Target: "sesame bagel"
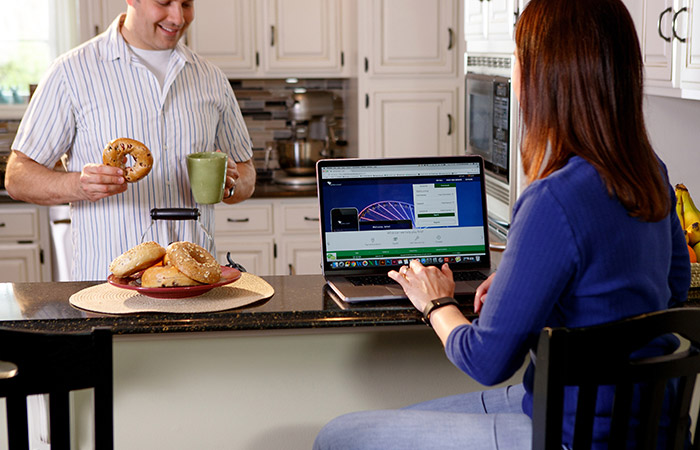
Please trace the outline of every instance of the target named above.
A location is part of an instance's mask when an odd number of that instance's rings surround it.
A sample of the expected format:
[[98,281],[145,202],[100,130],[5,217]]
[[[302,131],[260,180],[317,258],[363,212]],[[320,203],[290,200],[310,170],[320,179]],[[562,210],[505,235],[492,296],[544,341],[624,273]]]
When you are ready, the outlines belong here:
[[139,271],[147,268],[155,264],[163,258],[167,251],[160,245],[153,241],[148,241],[140,244],[126,251],[112,261],[108,269],[117,277],[127,277]]
[[209,252],[199,245],[189,242],[181,241],[172,243],[166,248],[166,253],[170,264],[188,277],[196,281],[207,284],[217,283],[221,278],[222,273],[220,264],[216,260]]

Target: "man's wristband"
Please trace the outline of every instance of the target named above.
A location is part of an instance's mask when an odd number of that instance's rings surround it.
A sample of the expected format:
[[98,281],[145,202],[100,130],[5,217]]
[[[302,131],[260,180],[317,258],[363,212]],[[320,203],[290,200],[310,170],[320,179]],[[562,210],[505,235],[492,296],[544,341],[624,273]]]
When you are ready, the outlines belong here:
[[431,301],[427,304],[423,312],[423,320],[426,324],[430,326],[430,317],[431,313],[440,308],[449,305],[453,305],[458,306],[458,302],[452,297],[443,297]]

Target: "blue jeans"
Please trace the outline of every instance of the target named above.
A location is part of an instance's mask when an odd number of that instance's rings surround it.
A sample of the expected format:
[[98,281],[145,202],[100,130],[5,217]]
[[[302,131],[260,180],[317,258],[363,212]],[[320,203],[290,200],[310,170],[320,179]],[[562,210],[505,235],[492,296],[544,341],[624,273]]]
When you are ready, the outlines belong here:
[[402,409],[359,412],[342,415],[325,425],[315,440],[313,450],[388,449],[466,449],[472,450],[492,449],[531,449],[532,426],[530,417],[523,413],[521,403],[524,393],[522,384],[507,387],[441,398],[409,406]]

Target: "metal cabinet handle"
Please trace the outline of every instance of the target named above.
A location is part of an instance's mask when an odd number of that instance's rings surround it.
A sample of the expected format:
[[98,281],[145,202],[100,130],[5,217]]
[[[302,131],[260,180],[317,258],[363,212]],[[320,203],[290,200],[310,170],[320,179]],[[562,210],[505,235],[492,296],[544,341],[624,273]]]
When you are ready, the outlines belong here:
[[677,35],[676,30],[676,23],[678,16],[679,15],[683,12],[687,12],[688,8],[687,7],[683,7],[673,15],[672,24],[672,30],[673,36],[681,42],[684,43],[686,42],[686,38],[682,38]]
[[453,116],[449,113],[447,114],[448,118],[448,130],[447,134],[448,136],[452,134],[453,130]]
[[662,22],[663,18],[667,13],[671,13],[673,8],[669,7],[660,13],[657,25],[657,30],[660,37],[667,42],[671,42],[672,38],[664,35],[661,29]]
[[12,362],[6,361],[0,361],[0,379],[8,379],[12,378],[16,376],[18,372],[18,366]]
[[270,30],[270,45],[271,47],[275,45],[275,26],[273,25],[271,25]]
[[365,73],[367,73],[369,69],[369,62],[367,57],[365,57],[364,60],[364,69]]
[[450,26],[448,29],[449,40],[447,49],[450,50],[452,50],[454,42],[454,32],[452,28]]
[[294,273],[295,275],[293,266],[290,262],[288,265],[289,273],[289,275],[294,275]]
[[227,222],[232,223],[242,223],[249,222],[250,220],[249,218],[237,219],[227,218]]
[[369,108],[369,95],[367,94],[365,94],[365,108]]
[[6,225],[6,223],[0,223],[0,228],[4,228]]
[[318,222],[319,220],[319,218],[313,217],[304,216],[304,221]]

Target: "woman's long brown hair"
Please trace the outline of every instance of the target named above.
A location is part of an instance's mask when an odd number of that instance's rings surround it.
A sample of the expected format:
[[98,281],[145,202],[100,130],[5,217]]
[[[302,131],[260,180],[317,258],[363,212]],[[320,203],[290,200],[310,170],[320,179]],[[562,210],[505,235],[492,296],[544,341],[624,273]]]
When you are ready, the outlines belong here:
[[[643,117],[643,64],[634,24],[627,10],[620,0],[531,0],[517,23],[516,34],[517,55],[521,68],[520,100],[525,131],[521,151],[524,169],[530,181],[544,177],[564,166],[571,156],[577,155],[591,163],[601,176],[611,196],[616,196],[632,216],[651,222],[661,220],[672,209],[666,181],[648,137]],[[551,153],[546,159],[548,145]]]

